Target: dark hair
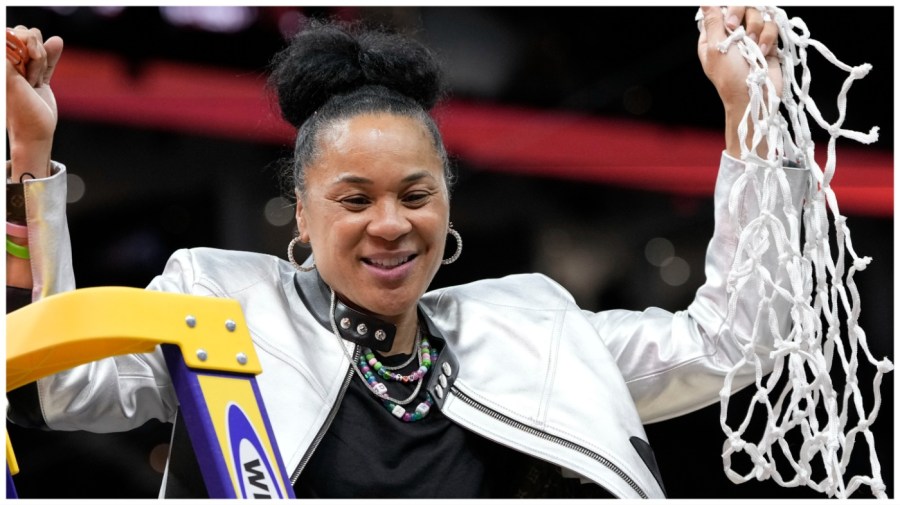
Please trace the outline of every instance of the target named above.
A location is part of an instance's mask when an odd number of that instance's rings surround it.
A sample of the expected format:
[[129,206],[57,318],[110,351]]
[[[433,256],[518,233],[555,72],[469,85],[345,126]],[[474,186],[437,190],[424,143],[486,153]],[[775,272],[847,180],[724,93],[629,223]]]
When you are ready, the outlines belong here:
[[439,130],[428,112],[443,94],[442,74],[436,59],[430,50],[412,38],[379,30],[361,30],[359,26],[313,20],[310,25],[293,38],[289,46],[274,56],[269,84],[276,91],[282,116],[298,130],[290,172],[292,184],[301,195],[305,195],[305,170],[317,155],[318,137],[323,128],[339,120],[366,113],[385,112],[420,120],[431,135],[436,151],[443,163],[445,179],[449,190],[452,180],[448,159]]

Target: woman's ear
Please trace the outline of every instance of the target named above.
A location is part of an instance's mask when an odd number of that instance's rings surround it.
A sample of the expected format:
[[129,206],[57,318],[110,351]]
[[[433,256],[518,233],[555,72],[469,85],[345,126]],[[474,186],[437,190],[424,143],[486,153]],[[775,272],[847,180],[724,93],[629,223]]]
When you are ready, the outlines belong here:
[[295,219],[301,243],[309,243],[310,239],[309,240],[308,228],[306,218],[306,213],[303,205],[303,201],[299,192],[295,188],[295,200],[296,204],[295,211]]

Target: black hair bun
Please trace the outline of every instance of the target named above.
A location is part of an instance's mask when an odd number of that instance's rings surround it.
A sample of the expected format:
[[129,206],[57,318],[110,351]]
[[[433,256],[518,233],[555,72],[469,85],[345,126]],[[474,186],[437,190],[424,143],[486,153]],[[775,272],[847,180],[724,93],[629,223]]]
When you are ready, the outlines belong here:
[[433,107],[443,92],[441,71],[436,59],[430,50],[412,38],[380,31],[360,31],[347,25],[314,21],[293,39],[288,47],[277,54],[272,63],[273,70],[269,82],[276,92],[283,117],[297,128],[332,96],[349,93],[366,85],[380,85],[406,96],[417,102],[427,111]]

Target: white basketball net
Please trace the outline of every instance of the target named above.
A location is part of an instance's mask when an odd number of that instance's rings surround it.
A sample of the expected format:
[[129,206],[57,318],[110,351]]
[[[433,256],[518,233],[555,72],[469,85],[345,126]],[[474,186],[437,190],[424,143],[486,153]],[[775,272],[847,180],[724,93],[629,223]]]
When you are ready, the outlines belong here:
[[[894,368],[887,358],[877,361],[869,351],[864,330],[858,324],[860,298],[853,276],[872,260],[857,255],[852,246],[849,229],[830,184],[836,170],[835,142],[838,137],[845,137],[867,144],[877,140],[877,126],[867,134],[843,129],[848,91],[854,81],[865,76],[871,67],[868,63],[853,68],[839,61],[823,44],[811,38],[804,22],[798,18],[789,19],[783,10],[772,7],[758,8],[778,25],[780,42],[779,56],[784,80],[783,96],[780,100],[768,75],[766,59],[741,26],[717,47],[722,53],[735,44],[751,66],[747,83],[751,100],[738,130],[745,170],[730,196],[729,206],[734,216],[742,199],[755,198],[760,215],[741,227],[737,253],[728,279],[729,321],[735,316],[736,302],[743,292],[755,290],[760,299],[750,342],[744,346],[742,359],[726,377],[721,394],[721,425],[727,437],[723,450],[724,470],[733,483],[770,479],[785,487],[806,486],[830,496],[847,497],[865,484],[877,498],[887,497],[871,428],[881,405],[880,387],[883,375]],[[807,50],[812,47],[831,63],[849,74],[837,97],[839,116],[834,123],[826,122],[809,93],[811,76],[807,61]],[[726,420],[733,377],[739,368],[748,365],[755,367],[757,391],[739,427],[732,429]],[[803,238],[801,242],[801,218],[791,202],[791,193],[781,160],[800,160],[815,180],[806,193],[802,216]],[[867,444],[871,475],[845,476],[852,450],[861,435]],[[866,411],[856,374],[861,356],[877,370],[872,384],[874,399]],[[824,171],[815,161],[809,118],[830,134]],[[774,335],[774,372],[764,379],[762,364],[755,351],[763,348],[770,335]],[[767,419],[758,441],[744,439],[755,409],[764,409]],[[789,303],[791,323],[787,336],[779,333],[774,304]],[[744,452],[754,467],[744,476],[730,468],[733,455]],[[770,272],[760,260],[762,255],[777,255],[780,272]],[[830,243],[829,209],[833,217],[835,252]],[[842,372],[846,379],[842,391],[832,380]],[[774,216],[781,210],[787,215],[787,227]],[[764,160],[755,153],[762,144],[768,149]],[[779,111],[782,104],[787,112],[789,124]],[[775,284],[780,273],[790,281]],[[835,350],[841,367],[833,369]],[[748,138],[748,123],[753,125],[752,137]]]

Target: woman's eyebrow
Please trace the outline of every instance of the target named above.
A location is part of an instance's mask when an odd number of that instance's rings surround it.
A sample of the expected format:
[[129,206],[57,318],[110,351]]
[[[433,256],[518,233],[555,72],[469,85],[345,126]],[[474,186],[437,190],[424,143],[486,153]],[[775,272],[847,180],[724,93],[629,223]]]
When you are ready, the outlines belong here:
[[[335,183],[361,184],[366,185],[370,185],[374,183],[374,181],[368,178],[352,174],[345,174],[338,177]],[[434,176],[430,173],[426,171],[419,171],[406,176],[400,181],[403,183],[407,183],[416,182],[425,178],[429,178],[434,179]]]
[[404,183],[416,182],[420,180],[425,178],[429,178],[434,179],[434,176],[430,172],[426,171],[420,171],[409,175],[403,178],[402,181]]
[[363,184],[370,185],[374,183],[371,179],[351,174],[343,174],[336,179],[335,183]]

